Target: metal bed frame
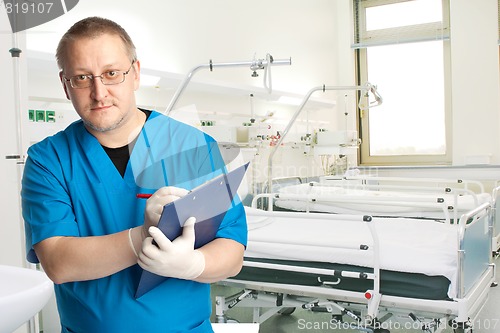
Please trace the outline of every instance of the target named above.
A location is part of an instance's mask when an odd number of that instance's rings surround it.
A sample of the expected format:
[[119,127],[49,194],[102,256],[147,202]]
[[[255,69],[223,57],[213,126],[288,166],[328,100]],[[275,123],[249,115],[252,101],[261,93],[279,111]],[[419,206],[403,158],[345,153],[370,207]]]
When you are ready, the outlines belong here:
[[[374,243],[373,273],[362,277],[373,280],[373,288],[364,292],[358,292],[336,289],[334,283],[327,286],[310,286],[262,282],[257,278],[253,280],[241,280],[236,277],[219,282],[220,285],[241,288],[241,291],[228,297],[216,296],[216,317],[218,322],[227,322],[226,312],[235,307],[253,307],[253,322],[262,323],[276,313],[289,314],[296,308],[327,312],[332,315],[332,323],[349,323],[349,327],[365,332],[389,332],[383,325],[391,321],[412,323],[413,327],[417,326],[424,332],[432,333],[441,332],[449,324],[455,332],[472,332],[472,325],[488,297],[490,286],[495,285],[495,270],[491,260],[492,209],[490,203],[485,203],[461,216],[457,227],[457,240],[459,244],[457,254],[457,298],[446,300],[434,300],[385,295],[380,293],[380,271],[378,251],[378,238],[375,229],[371,227],[371,216],[363,216],[363,221],[368,224]],[[337,277],[360,277],[359,272],[336,272],[293,266],[252,262],[245,259],[243,267],[256,267],[289,271],[309,272],[315,274],[333,275]],[[267,212],[271,216],[280,212]],[[261,308],[268,308],[265,312],[261,313]]]

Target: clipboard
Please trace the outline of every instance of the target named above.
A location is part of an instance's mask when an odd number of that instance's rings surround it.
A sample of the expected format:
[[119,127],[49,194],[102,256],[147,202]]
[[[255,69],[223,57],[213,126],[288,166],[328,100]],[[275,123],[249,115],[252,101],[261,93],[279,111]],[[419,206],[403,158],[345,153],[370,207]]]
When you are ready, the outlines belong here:
[[[201,247],[214,239],[221,223],[226,213],[231,207],[233,199],[236,193],[248,167],[249,163],[245,164],[225,174],[220,175],[194,189],[186,195],[164,206],[158,225],[158,228],[171,240],[173,240],[182,234],[182,226],[189,217],[196,217],[195,230],[195,249]],[[145,270],[143,270],[136,292],[135,297],[137,299],[169,278],[169,277],[160,276]]]

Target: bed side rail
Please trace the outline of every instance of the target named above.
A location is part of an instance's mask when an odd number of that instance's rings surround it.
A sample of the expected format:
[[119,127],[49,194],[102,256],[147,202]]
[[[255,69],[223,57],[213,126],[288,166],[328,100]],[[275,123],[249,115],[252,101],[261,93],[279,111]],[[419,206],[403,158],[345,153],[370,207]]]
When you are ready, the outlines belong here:
[[[342,177],[342,179],[338,179],[326,177],[325,180],[326,185],[330,182],[339,184],[344,183],[348,184],[351,181],[357,181],[364,185],[376,185],[381,186],[395,184],[399,184],[403,186],[408,186],[425,187],[429,189],[438,189],[445,188],[462,189],[477,193],[485,193],[485,188],[482,182],[475,180],[443,178],[432,178],[410,177],[386,177],[378,176],[360,175],[358,176],[350,176]],[[429,186],[423,186],[422,184],[425,184]],[[416,184],[418,185],[411,185]]]
[[[483,184],[479,181],[465,180],[449,180],[429,178],[424,178],[420,179],[414,178],[390,177],[381,177],[349,178],[344,177],[340,183],[336,182],[309,182],[309,186],[320,187],[340,187],[346,189],[380,191],[393,191],[405,193],[410,193],[416,196],[419,194],[433,194],[438,198],[443,198],[440,196],[453,196],[453,202],[449,204],[448,210],[453,212],[453,219],[458,220],[459,216],[458,212],[461,208],[458,201],[460,196],[469,195],[474,202],[474,207],[481,205],[477,194],[485,193]],[[471,190],[471,184],[475,184],[479,192]],[[436,184],[433,186],[428,186],[421,183],[423,182],[430,182]],[[462,187],[444,186],[444,184],[452,185],[457,184]],[[352,180],[360,181],[358,184],[350,182]],[[406,182],[409,184],[401,184],[401,182]],[[390,183],[394,181],[397,185]]]
[[[323,195],[319,196],[315,194],[295,194],[273,193],[262,193],[255,196],[252,200],[251,207],[254,208],[258,208],[258,203],[260,199],[268,198],[268,210],[272,210],[273,205],[273,201],[278,199],[283,200],[295,200],[304,201],[307,203],[321,202],[366,205],[379,205],[383,204],[389,206],[398,207],[411,207],[423,209],[426,208],[442,211],[444,220],[448,223],[451,223],[450,211],[450,207],[453,212],[456,212],[456,205],[451,207],[446,202],[443,198],[437,197],[430,197],[428,198],[407,196],[398,198],[397,199],[380,197],[365,198],[354,195],[347,195],[341,194],[337,195],[333,194]],[[310,208],[307,204],[306,208],[306,212],[309,213]],[[365,212],[368,214],[374,214],[371,212]]]
[[309,185],[319,187],[340,187],[346,189],[381,191],[398,191],[406,193],[408,192],[413,193],[425,193],[436,194],[436,196],[443,195],[453,195],[455,207],[457,203],[458,196],[470,195],[473,199],[477,207],[479,204],[477,193],[467,188],[455,188],[447,186],[443,187],[439,187],[415,185],[397,185],[367,184],[363,183],[358,185],[346,184],[340,186],[327,184],[310,182]]

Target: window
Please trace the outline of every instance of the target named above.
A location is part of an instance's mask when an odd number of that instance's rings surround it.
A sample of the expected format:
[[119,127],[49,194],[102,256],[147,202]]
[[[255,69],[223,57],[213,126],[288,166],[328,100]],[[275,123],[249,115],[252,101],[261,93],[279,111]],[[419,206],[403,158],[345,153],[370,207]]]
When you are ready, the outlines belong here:
[[447,87],[448,83],[449,47],[448,0],[355,0],[355,44],[359,85],[367,81],[376,85],[384,101],[382,105],[367,112],[360,112],[358,126],[362,141],[360,152],[360,165],[387,165],[446,164],[451,163],[451,152],[449,126],[450,98]]

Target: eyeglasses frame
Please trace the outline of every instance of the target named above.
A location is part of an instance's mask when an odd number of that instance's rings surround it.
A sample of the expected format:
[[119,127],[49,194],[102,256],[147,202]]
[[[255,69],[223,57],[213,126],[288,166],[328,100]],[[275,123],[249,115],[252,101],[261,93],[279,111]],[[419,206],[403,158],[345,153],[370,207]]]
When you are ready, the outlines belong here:
[[[121,82],[113,83],[105,83],[104,84],[102,75],[111,71],[108,71],[104,72],[99,75],[87,74],[75,75],[68,78],[66,76],[62,76],[65,81],[70,83],[70,86],[74,89],[83,89],[91,87],[94,81],[94,79],[98,77],[103,85],[115,85],[120,84],[124,82],[126,78],[126,75],[129,74],[130,70],[132,69],[133,65],[135,62],[135,60],[133,60],[128,70],[126,71],[122,71],[116,70],[116,72],[121,72],[123,75],[123,79]],[[75,77],[81,76],[85,76],[91,80],[91,84],[89,86],[83,87],[79,87],[73,86],[73,82],[70,80]]]

